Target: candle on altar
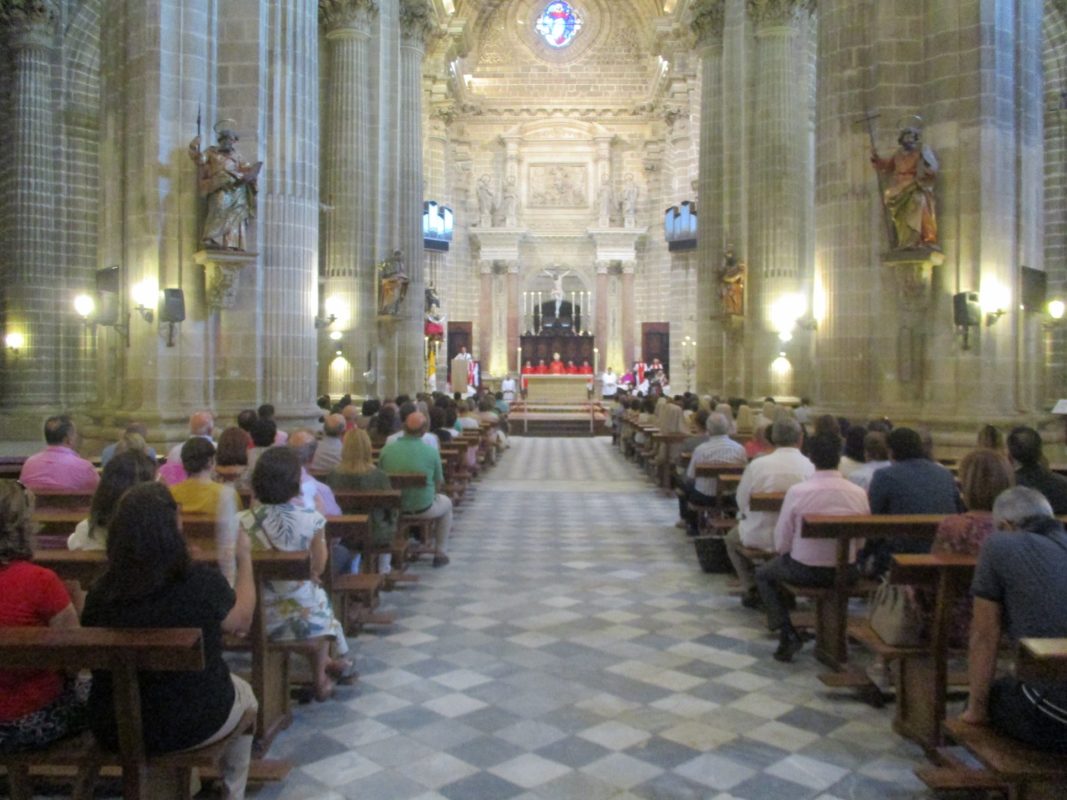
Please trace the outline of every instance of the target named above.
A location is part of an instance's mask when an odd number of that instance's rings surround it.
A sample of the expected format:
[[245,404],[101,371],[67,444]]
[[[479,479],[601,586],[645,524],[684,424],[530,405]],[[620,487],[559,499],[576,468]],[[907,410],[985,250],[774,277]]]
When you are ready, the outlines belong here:
[[599,352],[598,348],[594,347],[593,349],[594,361],[593,370],[594,368],[594,375],[599,373],[598,366],[598,356]]
[[516,370],[521,372],[522,366],[522,348],[520,345],[517,349]]

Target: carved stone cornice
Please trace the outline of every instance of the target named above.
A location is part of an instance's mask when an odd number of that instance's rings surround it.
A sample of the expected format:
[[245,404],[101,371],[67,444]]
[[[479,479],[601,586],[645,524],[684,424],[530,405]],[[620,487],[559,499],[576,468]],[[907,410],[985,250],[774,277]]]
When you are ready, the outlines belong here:
[[697,45],[702,47],[717,43],[721,41],[724,29],[726,13],[726,0],[696,0],[692,5],[692,14],[690,26],[696,37]]
[[55,45],[56,20],[58,16],[55,0],[0,0],[0,27],[6,40],[13,48],[50,49]]
[[790,26],[802,16],[811,13],[814,7],[814,0],[747,0],[747,4],[749,15],[757,29],[772,27]]
[[423,47],[433,39],[439,32],[434,11],[427,0],[400,0],[399,19],[402,40]]
[[319,0],[319,20],[326,35],[338,34],[348,31],[369,35],[372,22],[377,18],[379,11],[379,5],[378,0]]

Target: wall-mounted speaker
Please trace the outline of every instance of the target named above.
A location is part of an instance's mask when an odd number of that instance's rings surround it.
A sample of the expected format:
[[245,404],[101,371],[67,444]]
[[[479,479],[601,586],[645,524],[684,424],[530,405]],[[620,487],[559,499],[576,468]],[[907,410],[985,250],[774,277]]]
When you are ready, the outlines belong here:
[[170,323],[184,322],[186,315],[183,289],[177,288],[166,288],[162,290],[163,294],[162,302],[160,312],[160,321]]
[[954,325],[959,326],[979,326],[981,322],[981,311],[979,303],[979,296],[977,292],[961,292],[953,295]]
[[1044,311],[1046,301],[1047,279],[1047,272],[1024,266],[1021,269],[1021,293],[1020,304],[1025,311],[1038,312]]

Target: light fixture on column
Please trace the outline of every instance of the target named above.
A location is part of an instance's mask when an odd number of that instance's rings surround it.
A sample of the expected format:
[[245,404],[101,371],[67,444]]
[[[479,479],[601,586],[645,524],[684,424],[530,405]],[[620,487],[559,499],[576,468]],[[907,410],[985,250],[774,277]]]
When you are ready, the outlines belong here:
[[984,279],[979,294],[979,301],[981,309],[984,313],[986,326],[991,326],[1007,313],[1007,309],[1011,306],[1011,295],[1007,288],[994,279]]
[[134,286],[131,294],[134,303],[133,310],[137,312],[145,322],[150,324],[154,321],[155,308],[158,304],[158,290],[149,282],[145,281]]
[[336,295],[332,295],[327,297],[323,305],[324,315],[316,316],[314,323],[316,329],[326,328],[339,319],[345,309],[342,299]]
[[1059,299],[1050,301],[1047,305],[1047,313],[1051,320],[1055,322],[1059,322],[1063,320],[1066,308],[1063,300],[1057,300]]
[[683,201],[679,206],[673,206],[665,210],[664,219],[664,232],[669,252],[692,250],[697,247],[698,237],[698,223],[695,201]]
[[17,357],[25,344],[25,337],[21,332],[13,331],[6,334],[4,341],[6,348],[10,351]]
[[[97,301],[91,296],[87,294],[80,294],[75,297],[73,305],[76,312],[82,319],[86,329],[95,330],[96,325],[112,328],[122,336],[126,347],[130,347],[130,339],[128,317],[125,323],[119,321],[120,317],[117,311],[110,302],[98,306]],[[106,294],[100,294],[103,299],[110,301],[112,299]]]

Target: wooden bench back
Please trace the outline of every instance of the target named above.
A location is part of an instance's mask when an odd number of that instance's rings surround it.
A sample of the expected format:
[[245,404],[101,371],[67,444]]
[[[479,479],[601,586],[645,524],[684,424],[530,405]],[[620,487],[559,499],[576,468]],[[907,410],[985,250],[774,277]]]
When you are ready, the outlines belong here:
[[399,489],[397,490],[423,488],[427,486],[428,480],[425,474],[418,472],[399,472],[397,473],[389,473],[390,483],[393,489]]
[[56,629],[45,627],[0,628],[0,667],[66,670],[91,669],[110,671],[112,677],[114,709],[118,727],[119,759],[123,767],[124,794],[128,797],[141,797],[145,755],[140,699],[139,671],[201,671],[205,665],[201,630],[192,628],[154,629],[119,629],[97,628]]
[[88,510],[91,504],[93,493],[56,491],[33,491],[36,509],[53,509]]
[[868,539],[894,537],[905,537],[932,540],[945,515],[818,515],[806,514],[803,518],[802,537],[809,538],[838,539]]
[[392,510],[399,510],[401,502],[401,493],[399,489],[391,489],[387,490],[364,491],[348,490],[336,490],[334,494],[336,500],[343,513],[348,514],[360,513],[365,514],[377,509]]
[[1019,643],[1016,661],[1016,675],[1023,681],[1067,683],[1067,638],[1024,638]]
[[776,513],[781,511],[784,498],[784,492],[775,492],[773,493],[754,493],[750,495],[749,502],[749,510],[755,512],[767,512]]

